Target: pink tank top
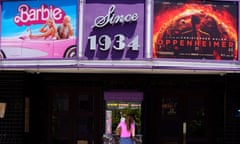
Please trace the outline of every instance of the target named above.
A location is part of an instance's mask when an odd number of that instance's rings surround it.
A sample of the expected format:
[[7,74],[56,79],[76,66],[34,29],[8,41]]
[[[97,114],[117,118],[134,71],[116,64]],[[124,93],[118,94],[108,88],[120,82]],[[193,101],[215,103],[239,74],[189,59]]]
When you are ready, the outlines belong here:
[[131,131],[134,130],[135,132],[135,125],[133,122],[131,125],[131,130],[129,131],[127,130],[127,126],[125,122],[123,121],[121,121],[118,126],[119,127],[121,127],[121,133],[120,137],[124,138],[128,138],[131,137]]

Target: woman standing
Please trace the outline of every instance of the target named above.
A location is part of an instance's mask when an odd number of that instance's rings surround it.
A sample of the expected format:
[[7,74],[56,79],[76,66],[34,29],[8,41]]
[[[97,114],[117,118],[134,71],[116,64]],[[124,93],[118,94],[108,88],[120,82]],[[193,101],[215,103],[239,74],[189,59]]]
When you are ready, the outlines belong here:
[[121,130],[120,137],[120,144],[133,144],[132,137],[135,137],[135,124],[134,120],[132,116],[128,115],[125,119],[124,121],[120,121],[120,122],[117,127],[118,128],[122,129]]
[[33,35],[31,31],[30,32],[29,36],[31,40],[32,39],[36,39],[40,38],[47,39],[52,39],[56,38],[57,30],[55,26],[55,23],[53,18],[49,18],[45,21],[47,22],[41,27],[39,31],[42,33],[40,34]]

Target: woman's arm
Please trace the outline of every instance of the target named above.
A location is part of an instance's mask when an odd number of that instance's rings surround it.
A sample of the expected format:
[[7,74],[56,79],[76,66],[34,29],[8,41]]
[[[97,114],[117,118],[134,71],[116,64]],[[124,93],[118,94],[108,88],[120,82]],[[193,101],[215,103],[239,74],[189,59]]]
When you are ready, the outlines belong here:
[[132,124],[131,129],[131,133],[132,137],[135,137],[135,124]]
[[71,25],[69,24],[68,23],[68,28],[69,36],[73,36],[73,30]]
[[40,29],[39,31],[42,33],[46,32],[47,31],[46,26],[47,28],[47,24],[44,24]]
[[46,31],[41,34],[32,35],[31,33],[29,36],[31,38],[42,38],[40,37],[46,38],[52,35],[55,35],[52,33],[55,33],[54,30],[50,29],[46,29],[48,30]]

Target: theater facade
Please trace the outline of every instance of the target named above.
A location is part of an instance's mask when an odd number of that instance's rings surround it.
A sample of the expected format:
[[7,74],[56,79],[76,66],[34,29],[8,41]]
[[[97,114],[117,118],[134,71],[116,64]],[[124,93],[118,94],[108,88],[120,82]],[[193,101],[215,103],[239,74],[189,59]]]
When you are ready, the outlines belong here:
[[132,114],[135,119],[137,143],[148,144],[152,143],[171,144],[231,144],[240,142],[240,99],[238,95],[240,78],[239,43],[239,0],[216,1],[156,0],[140,0],[124,1],[110,0],[106,1],[86,0],[40,0],[2,0],[0,4],[0,104],[0,144],[103,144],[112,139],[117,140],[115,130],[118,123],[125,114]]

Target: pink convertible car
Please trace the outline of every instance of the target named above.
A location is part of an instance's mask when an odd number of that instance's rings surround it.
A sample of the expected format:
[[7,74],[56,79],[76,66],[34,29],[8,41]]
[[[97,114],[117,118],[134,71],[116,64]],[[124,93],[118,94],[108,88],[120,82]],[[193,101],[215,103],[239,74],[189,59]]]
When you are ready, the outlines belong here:
[[2,38],[1,40],[1,44],[0,59],[16,59],[41,58],[50,58],[48,59],[55,58],[72,58],[76,57],[77,50],[76,45],[76,39],[74,38],[64,39],[58,40],[54,39],[50,40],[32,39],[31,39],[24,37],[19,37],[18,39],[8,38]]

